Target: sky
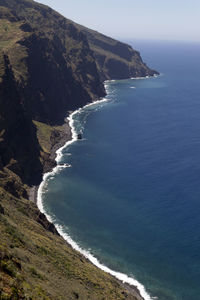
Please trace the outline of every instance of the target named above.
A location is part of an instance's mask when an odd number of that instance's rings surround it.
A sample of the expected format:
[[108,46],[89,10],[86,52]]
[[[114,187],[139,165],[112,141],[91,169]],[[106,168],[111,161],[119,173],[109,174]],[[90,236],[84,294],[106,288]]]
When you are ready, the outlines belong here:
[[196,41],[200,42],[200,0],[119,0],[49,0],[38,0],[36,1],[45,4],[53,8],[69,19],[87,27],[116,38],[127,39],[143,39],[166,40],[175,40]]

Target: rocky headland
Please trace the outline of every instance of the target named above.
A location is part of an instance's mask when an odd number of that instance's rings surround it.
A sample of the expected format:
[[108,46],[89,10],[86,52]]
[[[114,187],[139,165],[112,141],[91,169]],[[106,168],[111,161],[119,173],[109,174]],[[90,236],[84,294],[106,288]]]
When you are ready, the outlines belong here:
[[136,289],[127,287],[109,275],[98,269],[90,263],[80,254],[75,252],[59,235],[54,227],[38,209],[35,203],[29,199],[29,195],[35,196],[32,187],[40,184],[43,174],[55,167],[55,151],[63,145],[72,136],[69,127],[65,120],[69,112],[105,96],[104,80],[113,79],[122,79],[140,76],[150,76],[159,73],[148,68],[141,59],[140,54],[129,46],[68,20],[50,8],[30,0],[0,0],[0,230],[1,234],[0,249],[0,299],[123,299],[142,299]]

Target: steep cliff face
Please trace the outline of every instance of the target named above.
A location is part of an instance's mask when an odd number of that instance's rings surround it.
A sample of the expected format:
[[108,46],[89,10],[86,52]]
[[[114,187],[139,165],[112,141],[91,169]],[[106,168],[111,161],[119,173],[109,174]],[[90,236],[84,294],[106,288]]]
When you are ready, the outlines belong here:
[[93,50],[99,72],[102,80],[119,79],[125,79],[133,77],[139,77],[152,76],[160,73],[155,70],[150,69],[143,61],[141,57],[139,52],[135,50],[130,46],[126,44],[113,39],[102,34],[98,32],[84,27],[79,25],[75,25],[82,30],[87,37],[89,42],[90,48]]
[[119,79],[140,76],[152,75],[158,72],[149,69],[142,61],[139,53],[127,45],[119,42],[67,20],[49,7],[37,3],[31,0],[0,0],[0,229],[1,233],[0,250],[0,299],[127,299],[138,300],[142,299],[135,290],[126,289],[118,282],[108,275],[102,272],[90,264],[80,255],[74,252],[58,235],[53,225],[49,223],[44,215],[39,212],[35,205],[28,200],[28,191],[30,186],[41,182],[43,172],[53,167],[55,163],[52,154],[52,148],[63,138],[69,137],[70,133],[63,129],[62,125],[68,112],[82,106],[87,103],[105,96],[103,81],[107,79]]
[[34,120],[52,125],[62,125],[68,112],[105,95],[104,87],[99,75],[93,53],[84,34],[64,18],[49,8],[38,4],[32,1],[22,1],[6,0],[0,2],[0,92],[1,96],[0,103],[1,107],[0,116],[1,141],[0,146],[1,166],[14,170],[27,184],[34,184],[38,176],[38,183],[41,179],[44,162],[48,160],[49,153],[45,153],[38,142]]
[[[0,43],[1,61],[0,78],[1,82],[0,91],[2,98],[1,102],[0,123],[1,131],[6,130],[1,148],[2,165],[14,169],[29,184],[30,178],[34,178],[34,174],[41,173],[42,168],[41,164],[47,156],[42,150],[37,140],[33,120],[50,124],[51,126],[63,124],[68,111],[73,110],[105,95],[103,81],[107,79],[119,79],[140,76],[154,75],[156,71],[150,70],[143,62],[138,52],[134,50],[129,46],[86,28],[66,19],[48,7],[37,3],[31,0],[0,0]],[[22,145],[22,140],[24,145],[21,149],[13,145]],[[8,103],[12,103],[8,113]],[[5,153],[5,147],[10,150]],[[26,151],[31,147],[33,151]]]
[[[83,33],[79,30],[70,22],[49,8],[35,3],[32,1],[25,1],[4,0],[0,5],[4,5],[1,22],[2,26],[1,34],[3,39],[8,39],[4,19],[8,14],[13,17],[6,21],[8,30],[14,34],[10,36],[10,42],[8,47],[2,47],[4,51],[9,58],[12,65],[14,75],[21,87],[20,92],[24,107],[29,114],[35,119],[51,123],[62,123],[67,112],[105,95],[104,87],[100,80],[92,50],[90,48],[87,39]],[[7,8],[7,13],[4,12]]]
[[[39,146],[36,142],[36,130],[32,122],[24,112],[17,84],[15,80],[10,62],[7,56],[2,54],[1,71],[3,74],[0,84],[0,156],[1,168],[6,166],[10,170],[17,174],[27,183],[34,182],[38,174],[42,172],[42,167],[39,158]],[[31,156],[30,153],[30,148],[31,150]]]

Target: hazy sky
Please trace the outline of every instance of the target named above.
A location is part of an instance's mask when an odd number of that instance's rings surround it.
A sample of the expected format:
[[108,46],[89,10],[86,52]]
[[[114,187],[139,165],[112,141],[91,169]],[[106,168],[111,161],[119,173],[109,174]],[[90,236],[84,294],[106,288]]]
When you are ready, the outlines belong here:
[[184,40],[192,40],[200,41],[200,0],[127,0],[100,0],[102,1],[94,0],[39,0],[38,2],[49,5],[68,18],[78,23],[106,34],[118,38],[129,39],[136,38],[149,39]]

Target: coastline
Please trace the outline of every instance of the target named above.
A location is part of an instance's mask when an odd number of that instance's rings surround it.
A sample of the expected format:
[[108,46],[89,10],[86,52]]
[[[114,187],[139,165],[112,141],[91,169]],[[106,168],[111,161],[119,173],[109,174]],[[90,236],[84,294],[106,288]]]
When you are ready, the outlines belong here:
[[[66,118],[63,125],[62,126],[62,133],[59,139],[59,141],[52,145],[52,147],[50,153],[49,160],[54,162],[54,165],[50,164],[48,164],[48,166],[43,169],[45,169],[43,175],[50,172],[57,166],[56,159],[57,155],[56,152],[60,149],[64,147],[67,142],[71,140],[72,137],[71,128],[69,124],[68,118]],[[37,205],[38,191],[41,181],[39,185],[30,187],[28,194],[29,194],[29,200],[33,202]],[[69,112],[69,114],[71,113],[73,112]]]
[[[65,240],[67,244],[80,253],[89,261],[94,265],[105,272],[109,274],[113,277],[125,288],[135,296],[139,300],[153,300],[150,296],[146,291],[144,286],[132,277],[129,277],[125,274],[118,272],[112,270],[102,264],[88,251],[83,249],[77,244],[72,239],[64,230],[62,227],[55,223],[52,217],[47,214],[43,206],[42,199],[43,189],[49,176],[56,173],[61,169],[70,167],[66,165],[59,165],[59,161],[62,156],[62,150],[74,142],[78,140],[76,131],[73,125],[73,116],[88,107],[97,104],[108,101],[109,100],[105,98],[92,102],[70,113],[68,117],[65,120],[63,127],[63,134],[58,142],[52,146],[50,158],[55,160],[56,165],[43,174],[43,179],[39,186],[35,186],[29,189],[29,199],[35,203],[40,211],[40,212],[44,214],[49,222],[53,224],[60,236]],[[132,79],[146,79],[150,77],[142,78],[129,78]],[[107,93],[106,84],[107,80],[104,84]]]

